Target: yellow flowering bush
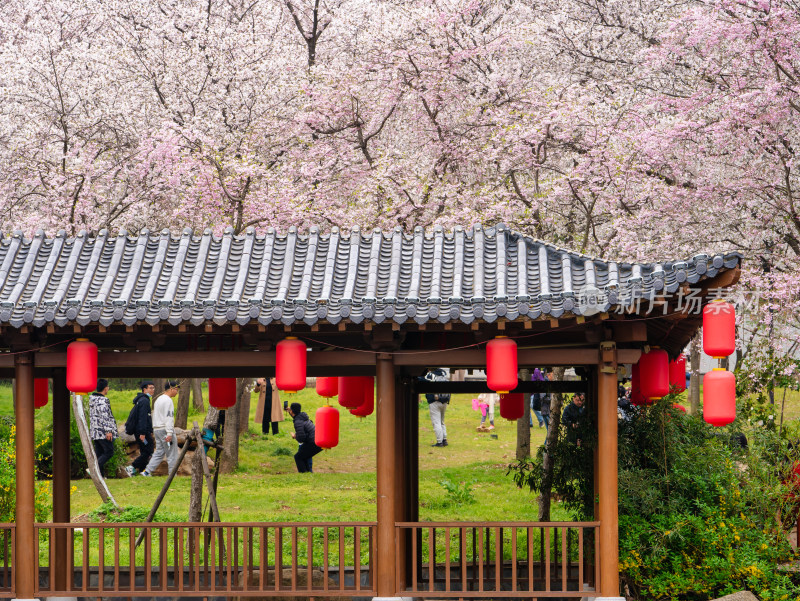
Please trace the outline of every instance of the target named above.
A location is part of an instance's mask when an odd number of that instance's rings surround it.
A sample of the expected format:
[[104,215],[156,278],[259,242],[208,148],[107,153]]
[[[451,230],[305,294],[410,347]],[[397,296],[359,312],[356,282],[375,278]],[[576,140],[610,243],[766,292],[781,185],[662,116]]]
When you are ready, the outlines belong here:
[[[16,486],[16,428],[12,420],[7,417],[0,417],[0,522],[15,522]],[[38,521],[46,521],[50,513],[52,501],[51,483],[47,480],[36,480],[34,503],[35,518]],[[42,447],[48,443],[39,441],[34,453],[39,456]]]

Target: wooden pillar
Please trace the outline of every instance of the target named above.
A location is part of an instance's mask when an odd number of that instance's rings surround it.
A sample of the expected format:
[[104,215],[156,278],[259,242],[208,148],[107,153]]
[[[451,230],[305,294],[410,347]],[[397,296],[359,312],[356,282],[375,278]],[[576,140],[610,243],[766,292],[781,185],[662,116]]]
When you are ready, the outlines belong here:
[[598,444],[597,481],[600,548],[600,599],[619,599],[619,573],[618,569],[619,553],[618,530],[618,453],[617,378],[617,354],[614,342],[605,342],[601,346],[597,375],[598,400],[597,404]]
[[16,393],[15,405],[16,431],[16,546],[14,558],[15,590],[17,599],[33,599],[36,579],[35,569],[37,548],[34,524],[34,475],[35,471],[34,454],[34,386],[33,353],[22,353],[15,355],[15,371]]
[[[398,493],[398,501],[395,508],[395,522],[408,521],[408,497],[405,492],[408,475],[407,457],[408,435],[408,426],[406,416],[406,401],[404,393],[404,382],[396,372],[394,379],[395,411],[395,417],[394,421],[396,438],[395,443],[395,489]],[[399,537],[397,541],[397,550],[396,554],[397,560],[397,590],[404,590],[406,583],[406,542],[405,537]]]
[[395,421],[396,417],[395,378],[392,355],[382,353],[377,356],[376,370],[377,380],[377,425],[376,430],[377,478],[377,566],[376,589],[377,597],[394,597],[396,569],[395,562],[395,529],[396,508],[400,503],[396,475],[396,434]]
[[[70,446],[70,405],[69,392],[66,387],[66,374],[64,369],[54,371],[52,380],[53,392],[53,523],[69,523],[71,518],[70,499],[71,451]],[[54,589],[62,591],[67,589],[67,534],[65,530],[58,529],[53,533]]]

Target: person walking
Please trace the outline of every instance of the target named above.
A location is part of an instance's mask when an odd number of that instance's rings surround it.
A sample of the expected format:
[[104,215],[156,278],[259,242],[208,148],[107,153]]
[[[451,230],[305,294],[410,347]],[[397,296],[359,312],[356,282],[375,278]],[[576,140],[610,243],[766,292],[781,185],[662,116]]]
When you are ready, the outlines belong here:
[[[530,407],[533,413],[536,417],[540,428],[543,427],[544,423],[543,417],[541,412],[543,393],[532,393],[530,399]],[[536,368],[533,372],[532,377],[532,381],[544,381],[545,378],[540,369]],[[529,415],[529,423],[530,427],[533,427],[533,420]]]
[[585,398],[583,392],[576,392],[573,396],[570,402],[564,410],[562,417],[562,422],[567,429],[567,440],[580,446],[581,441],[578,436],[580,427],[584,414],[584,408]]
[[[494,429],[494,421],[495,407],[499,400],[499,395],[495,393],[482,393],[477,397],[481,414],[481,420],[477,430],[481,432],[489,431]],[[490,425],[486,428],[485,423],[488,417]]]
[[150,380],[143,380],[140,384],[140,391],[133,400],[133,406],[126,425],[126,432],[134,436],[139,448],[139,455],[130,465],[125,468],[130,477],[144,471],[155,449],[155,442],[153,434],[151,411],[151,399],[155,390],[154,383]]
[[[447,433],[445,422],[445,412],[449,403],[451,394],[447,393],[439,393],[435,394],[427,393],[426,398],[429,408],[430,418],[436,438],[436,443],[431,446],[436,447],[441,447],[448,446]],[[423,379],[433,382],[448,382],[447,372],[441,368],[435,368],[427,373]]]
[[105,478],[105,465],[114,455],[114,441],[118,436],[116,420],[114,418],[107,395],[109,390],[109,382],[104,379],[98,379],[96,389],[90,396],[89,401],[90,431],[101,477]]
[[267,435],[271,427],[272,435],[279,434],[279,422],[284,420],[280,396],[279,392],[275,384],[274,378],[258,378],[256,388],[259,394],[259,405],[262,409],[262,434]]
[[[549,430],[549,426],[551,414],[550,406],[552,397],[550,392],[542,394],[541,399],[541,408],[540,410],[546,431]],[[553,371],[550,371],[545,373],[545,381],[552,381],[554,377]]]
[[152,417],[153,432],[155,440],[155,450],[145,470],[141,472],[141,476],[150,476],[158,468],[162,461],[166,457],[170,474],[177,463],[178,457],[177,441],[174,435],[174,404],[172,399],[179,394],[179,382],[170,380],[165,383],[164,393],[157,398],[153,406]]
[[298,452],[294,456],[297,467],[298,473],[313,473],[313,457],[323,450],[315,443],[315,426],[306,413],[302,411],[302,406],[298,403],[294,402],[288,407],[289,414],[293,419],[295,431],[290,434],[299,444]]

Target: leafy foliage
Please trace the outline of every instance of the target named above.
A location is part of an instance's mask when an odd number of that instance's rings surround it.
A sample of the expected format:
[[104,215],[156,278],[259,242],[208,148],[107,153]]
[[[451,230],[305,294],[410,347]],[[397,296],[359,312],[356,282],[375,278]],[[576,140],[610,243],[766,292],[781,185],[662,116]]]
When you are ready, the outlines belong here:
[[[0,522],[14,522],[16,513],[16,427],[12,418],[0,416]],[[37,521],[46,521],[52,503],[50,481],[37,481],[35,485],[34,500],[34,516]],[[35,457],[40,458],[42,443],[38,441],[35,450]]]
[[[697,417],[688,416],[672,408],[673,398],[667,397],[653,407],[635,409],[630,418],[619,422],[619,470],[620,570],[631,597],[644,601],[668,600],[701,601],[744,589],[751,590],[765,600],[795,599],[800,592],[800,586],[777,566],[794,558],[787,536],[798,511],[798,499],[790,491],[796,478],[790,473],[798,456],[786,440],[779,438],[773,428],[751,427],[745,417],[726,428],[714,429]],[[577,518],[588,518],[593,514],[592,451],[591,439],[579,447],[569,442],[563,427],[555,449],[557,456],[553,490]],[[538,492],[541,483],[543,450],[532,462],[517,462],[508,469],[517,484]],[[742,447],[744,433],[750,444]]]
[[444,478],[438,482],[445,490],[447,494],[448,504],[458,506],[466,504],[471,504],[476,502],[472,489],[472,483],[466,482],[454,482],[448,478]]

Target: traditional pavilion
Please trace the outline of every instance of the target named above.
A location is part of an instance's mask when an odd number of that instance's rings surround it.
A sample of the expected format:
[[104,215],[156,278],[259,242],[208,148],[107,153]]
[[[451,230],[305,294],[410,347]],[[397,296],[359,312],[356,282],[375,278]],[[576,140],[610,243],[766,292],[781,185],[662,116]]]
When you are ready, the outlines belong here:
[[[701,324],[701,306],[739,279],[739,254],[698,255],[688,260],[637,264],[602,260],[562,249],[499,226],[403,231],[330,230],[232,234],[149,232],[46,237],[41,231],[30,240],[18,231],[0,242],[0,372],[16,380],[17,522],[6,526],[5,572],[0,564],[0,596],[24,599],[55,596],[133,596],[496,597],[619,599],[617,485],[617,387],[619,367],[637,362],[644,346],[658,346],[677,356]],[[70,524],[69,460],[69,394],[65,386],[66,344],[81,336],[98,344],[100,377],[259,377],[275,369],[275,344],[287,336],[298,336],[308,347],[308,375],[376,375],[377,522],[360,524],[170,524]],[[418,523],[418,378],[427,367],[484,368],[483,343],[501,334],[517,340],[520,366],[577,366],[588,374],[583,383],[599,430],[594,474],[598,499],[594,523]],[[53,379],[53,524],[34,523],[34,376]],[[438,385],[453,391],[483,389],[484,383]],[[143,548],[134,549],[132,532],[148,531]],[[526,383],[521,389],[533,390],[548,384]]]

